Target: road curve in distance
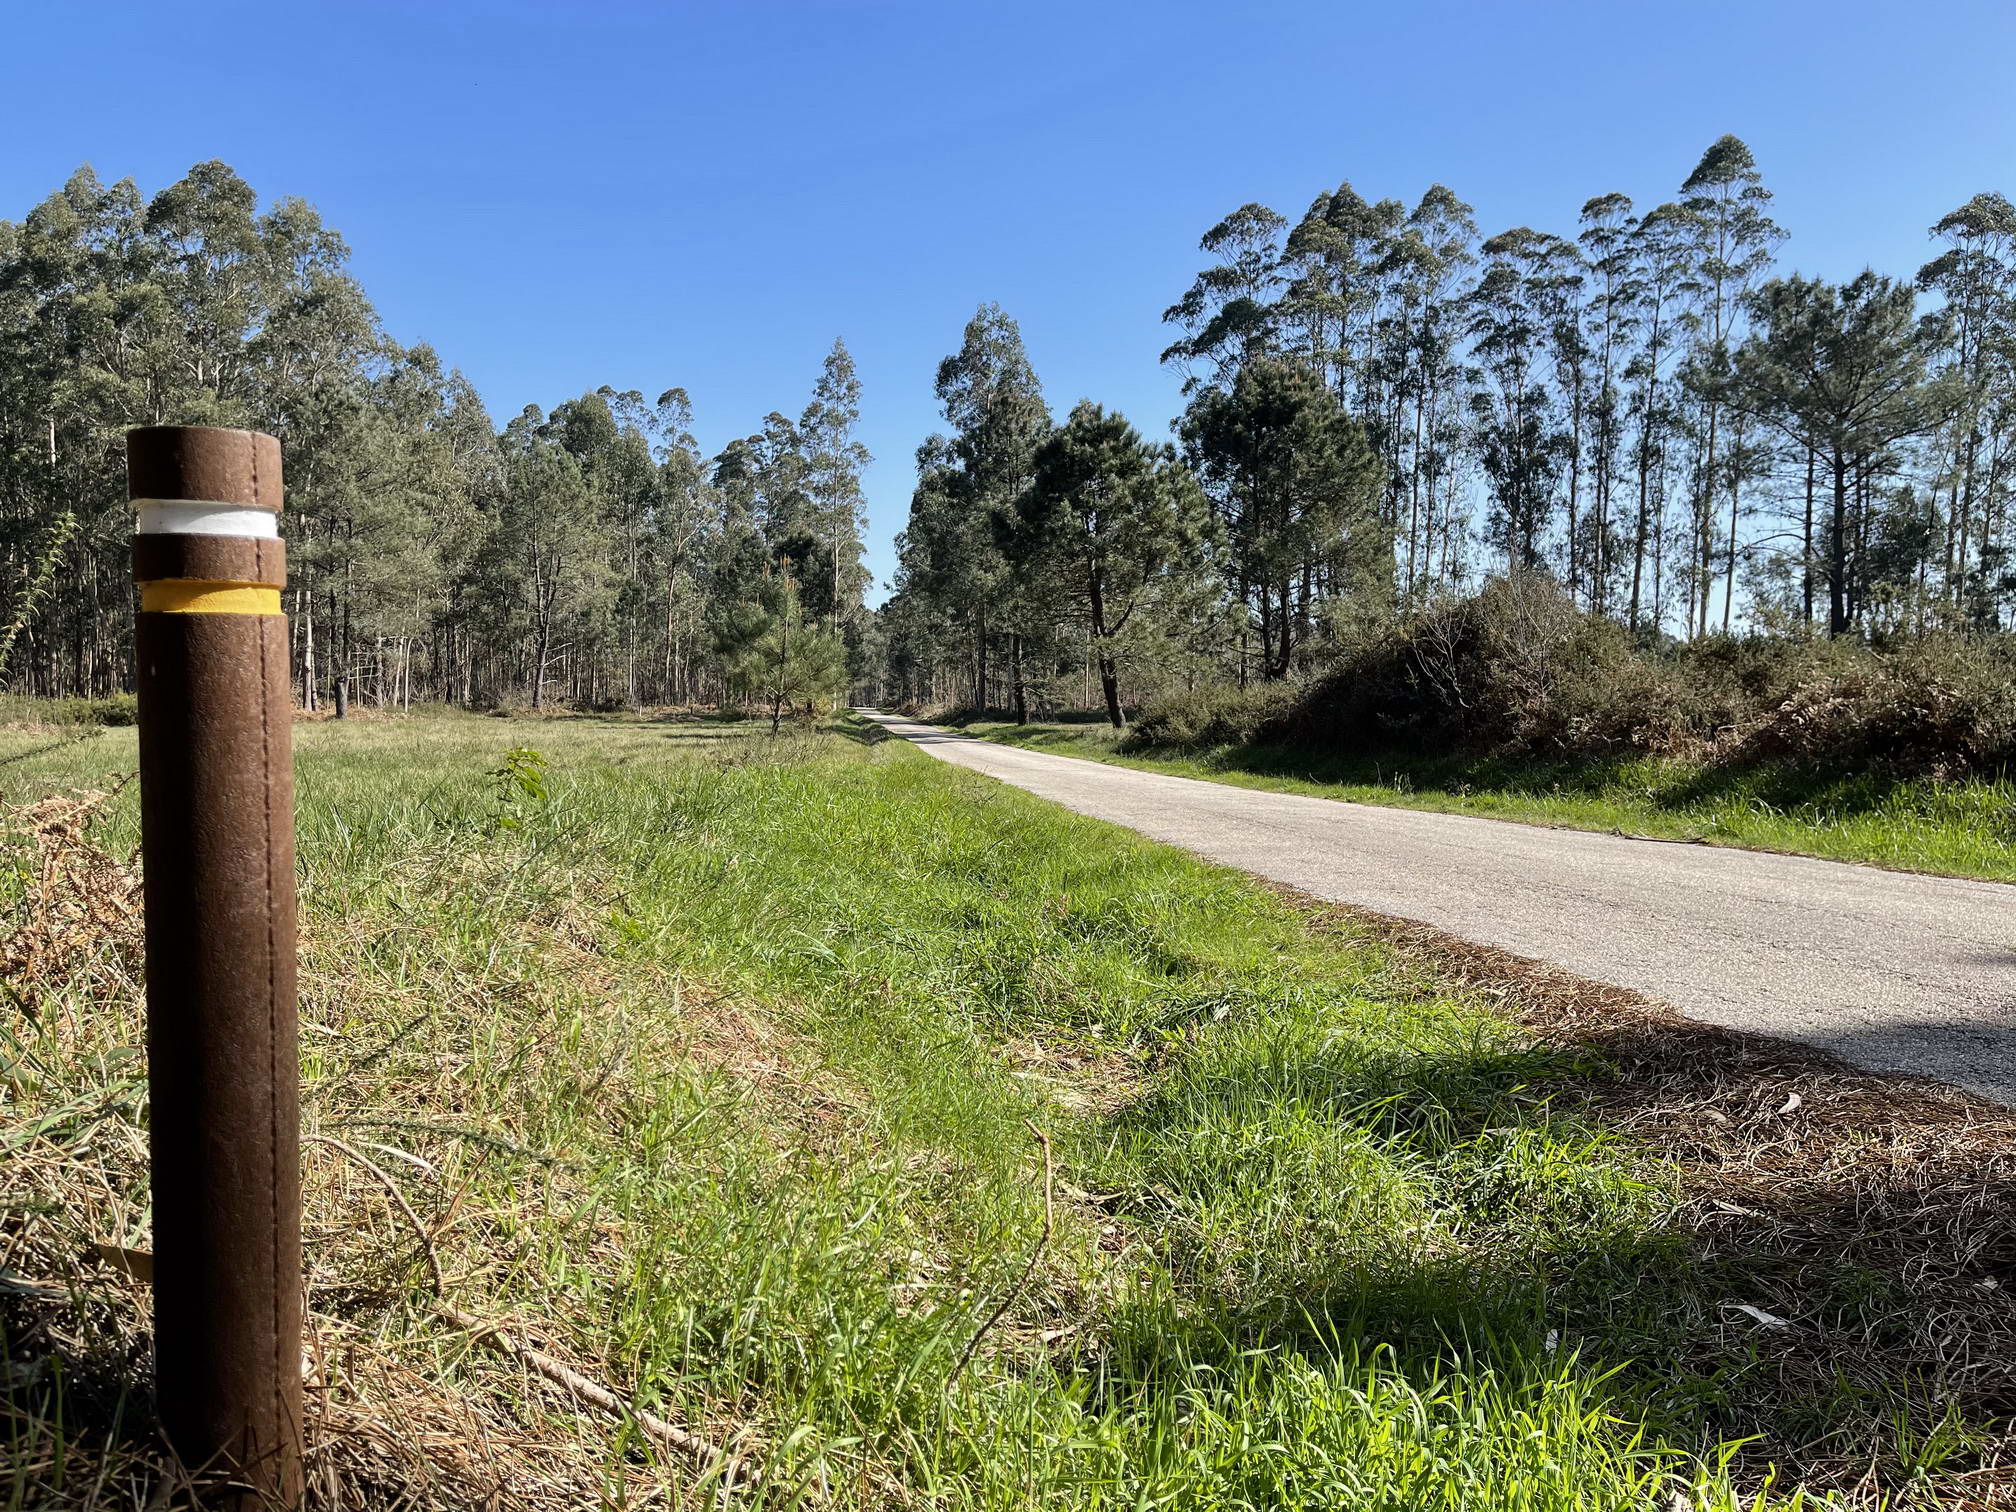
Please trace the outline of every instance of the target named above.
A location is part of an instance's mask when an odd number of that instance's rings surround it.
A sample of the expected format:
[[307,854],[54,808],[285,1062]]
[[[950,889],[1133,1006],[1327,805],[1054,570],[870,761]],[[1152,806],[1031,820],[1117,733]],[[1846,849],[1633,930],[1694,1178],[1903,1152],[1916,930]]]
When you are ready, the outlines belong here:
[[2016,885],[1900,873],[1802,857],[1654,841],[1248,789],[1011,747],[867,709],[858,712],[937,757],[1210,859],[1330,900],[1432,925],[1464,938],[1662,999],[1691,1018],[1820,1047],[1868,1069],[1932,1077],[2016,1106]]

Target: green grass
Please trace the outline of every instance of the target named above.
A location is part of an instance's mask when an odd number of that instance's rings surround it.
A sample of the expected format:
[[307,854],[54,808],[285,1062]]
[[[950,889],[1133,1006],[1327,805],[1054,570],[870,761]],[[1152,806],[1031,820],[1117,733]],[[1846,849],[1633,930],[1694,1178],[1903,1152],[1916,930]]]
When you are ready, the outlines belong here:
[[[1805,1472],[1935,1492],[1968,1463],[1972,1439],[1879,1378],[1784,1396],[1767,1336],[1728,1323],[1726,1299],[1770,1300],[1770,1277],[1694,1258],[1661,1160],[1534,1091],[1603,1070],[1533,1041],[1471,1000],[1424,990],[1373,947],[1316,935],[1292,908],[1240,877],[941,763],[856,723],[772,742],[730,723],[432,718],[298,727],[307,1128],[374,1151],[431,1225],[456,1306],[521,1322],[645,1407],[752,1450],[770,1477],[746,1505],[1576,1511],[1795,1506]],[[89,1238],[146,1247],[145,1187],[130,1128],[137,989],[118,942],[98,942],[41,978],[32,1018],[0,1004],[0,1145],[25,1154],[0,1196],[0,1265],[64,1267],[114,1355],[131,1292],[74,1259]],[[557,1405],[429,1312],[425,1267],[378,1185],[327,1146],[309,1147],[310,1306],[353,1350],[332,1358],[333,1396],[424,1421],[396,1392],[468,1400],[493,1428],[558,1446],[524,1461],[587,1504],[628,1505],[662,1468],[639,1437]],[[53,1373],[0,1376],[0,1473],[0,1506],[85,1505],[105,1455],[75,1426],[57,1433]],[[103,782],[134,764],[130,730],[68,740],[0,730],[0,800]],[[1043,1164],[1030,1122],[1053,1139],[1058,1221],[1026,1291],[1016,1287],[1044,1229]],[[1913,1303],[1855,1276],[1841,1300],[1875,1316]],[[500,773],[517,747],[544,754],[544,796]],[[130,790],[102,827],[115,852],[134,838]],[[0,902],[21,909],[30,877],[0,870]],[[977,1331],[1005,1298],[1007,1313],[961,1369]],[[470,1505],[447,1472],[430,1505]]]
[[1412,755],[1328,756],[1281,747],[1248,746],[1182,751],[1123,751],[1111,727],[1088,719],[1018,724],[989,720],[962,720],[959,729],[998,742],[1234,785],[1363,803],[1465,814],[1537,824],[1798,854],[1905,870],[2016,882],[2016,783],[2005,778],[1956,781],[1894,778],[1875,771],[1825,771],[1785,767],[1718,768],[1680,759],[1645,757],[1574,761]]

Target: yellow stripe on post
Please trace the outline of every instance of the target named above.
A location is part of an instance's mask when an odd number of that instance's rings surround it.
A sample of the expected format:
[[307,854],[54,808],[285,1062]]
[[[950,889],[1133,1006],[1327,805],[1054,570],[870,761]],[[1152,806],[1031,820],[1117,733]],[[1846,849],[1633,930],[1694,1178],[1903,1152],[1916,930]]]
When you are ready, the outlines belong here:
[[262,584],[184,580],[164,580],[141,584],[141,610],[145,612],[211,614],[277,615],[282,612],[279,588]]

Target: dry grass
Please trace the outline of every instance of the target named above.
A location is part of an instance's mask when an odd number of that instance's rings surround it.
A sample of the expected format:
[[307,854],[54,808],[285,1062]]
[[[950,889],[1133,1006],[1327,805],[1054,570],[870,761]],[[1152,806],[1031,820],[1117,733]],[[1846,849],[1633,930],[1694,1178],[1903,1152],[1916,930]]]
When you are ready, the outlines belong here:
[[[611,1432],[663,1424],[599,1382],[606,1365],[571,1353],[567,1340],[582,1333],[550,1303],[537,1318],[492,1311],[526,1242],[512,1179],[492,1180],[490,1165],[539,1166],[545,1206],[591,1205],[567,1157],[468,1098],[466,1059],[438,1029],[458,1012],[513,1007],[512,990],[435,973],[401,992],[362,988],[346,964],[399,921],[378,917],[304,937],[304,1053],[342,1062],[346,1076],[309,1082],[303,1167],[309,1299],[308,1386],[311,1506],[331,1508],[557,1508],[684,1505],[718,1472],[707,1446],[747,1438],[748,1423],[705,1424],[671,1454],[609,1456]],[[151,1439],[140,907],[136,863],[107,849],[95,831],[117,789],[68,793],[0,811],[18,888],[12,930],[0,944],[0,989],[22,1017],[19,1030],[0,1018],[0,1334],[7,1391],[0,1395],[0,1504],[161,1511],[194,1504],[189,1480]],[[580,1044],[562,1007],[520,980],[511,1061],[524,1079],[574,1078],[583,1107],[605,1118],[668,1077],[703,1067],[814,1121],[839,1106],[828,1082],[795,1069],[782,1036],[724,1000],[688,991],[674,1007],[688,1034],[675,1044],[629,1034],[619,1013],[595,1044]],[[576,999],[622,1001],[590,920],[609,900],[576,895],[524,918],[519,946]],[[437,885],[497,886],[495,867],[478,852],[443,855]],[[576,1261],[621,1270],[620,1234],[589,1234]]]
[[[1818,1049],[1689,1020],[1658,1001],[1421,925],[1275,888],[1323,927],[1387,944],[1425,991],[1460,984],[1551,1043],[1593,1052],[1589,1073],[1535,1088],[1553,1104],[1662,1157],[1677,1171],[1684,1201],[1676,1214],[1698,1267],[1769,1281],[1770,1297],[1733,1296],[1718,1329],[1701,1334],[1696,1357],[1675,1359],[1676,1371],[1708,1366],[1738,1330],[1761,1345],[1761,1363],[1744,1387],[1758,1402],[1796,1403],[1843,1390],[1899,1391],[1919,1409],[1918,1426],[1870,1424],[1873,1437],[1766,1448],[1805,1484],[1863,1490],[1866,1467],[1895,1454],[1896,1437],[1948,1413],[1979,1433],[1961,1507],[2016,1508],[2016,1111],[1938,1082],[1867,1072]],[[1844,1272],[1867,1274],[1870,1304],[1859,1316],[1841,1308]],[[1760,1303],[1780,1324],[1760,1325],[1738,1306]]]

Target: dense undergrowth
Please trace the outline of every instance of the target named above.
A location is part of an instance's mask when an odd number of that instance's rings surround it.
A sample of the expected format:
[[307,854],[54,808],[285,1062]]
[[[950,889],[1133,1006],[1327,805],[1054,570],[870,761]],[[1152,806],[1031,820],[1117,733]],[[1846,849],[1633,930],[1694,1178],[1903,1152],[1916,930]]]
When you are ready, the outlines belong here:
[[1641,648],[1615,623],[1576,611],[1549,579],[1497,580],[1478,596],[1428,611],[1345,649],[1324,676],[1305,684],[1201,687],[1153,699],[1123,733],[1088,715],[1023,725],[963,709],[939,717],[992,739],[1228,782],[1351,800],[1808,854],[1901,868],[2016,881],[2016,660],[2000,641],[1929,638],[1882,649],[1818,640],[1710,638],[1694,644]]
[[[1785,1332],[1728,1305],[1774,1303],[1774,1275],[1730,1254],[1702,1264],[1659,1150],[1609,1131],[1568,1088],[1602,1083],[1604,1068],[1398,966],[1376,945],[1312,931],[1297,910],[1247,881],[846,726],[776,741],[712,721],[436,719],[300,729],[308,1219],[319,1506],[712,1505],[724,1463],[671,1455],[476,1344],[440,1307],[511,1325],[635,1405],[719,1444],[739,1465],[738,1504],[976,1508],[1767,1509],[1819,1494],[1953,1504],[1994,1494],[1999,1430],[1955,1411],[1935,1366],[1792,1373]],[[0,733],[6,998],[0,1000],[0,1507],[142,1505],[161,1473],[146,1436],[144,1292],[92,1247],[147,1248],[131,873],[132,794],[47,800],[131,769],[128,734],[65,741]],[[1845,1265],[1797,1324],[1866,1357],[1919,1305],[1905,1280]]]
[[1612,761],[1637,756],[1685,758],[1707,767],[1740,769],[1766,764],[1883,772],[1894,777],[1958,777],[2000,773],[2016,762],[2016,655],[2002,638],[1920,637],[1877,648],[1855,641],[1773,636],[1729,637],[1646,646],[1607,617],[1580,612],[1550,577],[1526,575],[1495,580],[1475,597],[1446,602],[1344,644],[1315,680],[1300,686],[1207,687],[1166,696],[1143,710],[1128,738],[1135,750],[1233,745],[1291,747],[1325,755],[1450,754],[1538,761]]

